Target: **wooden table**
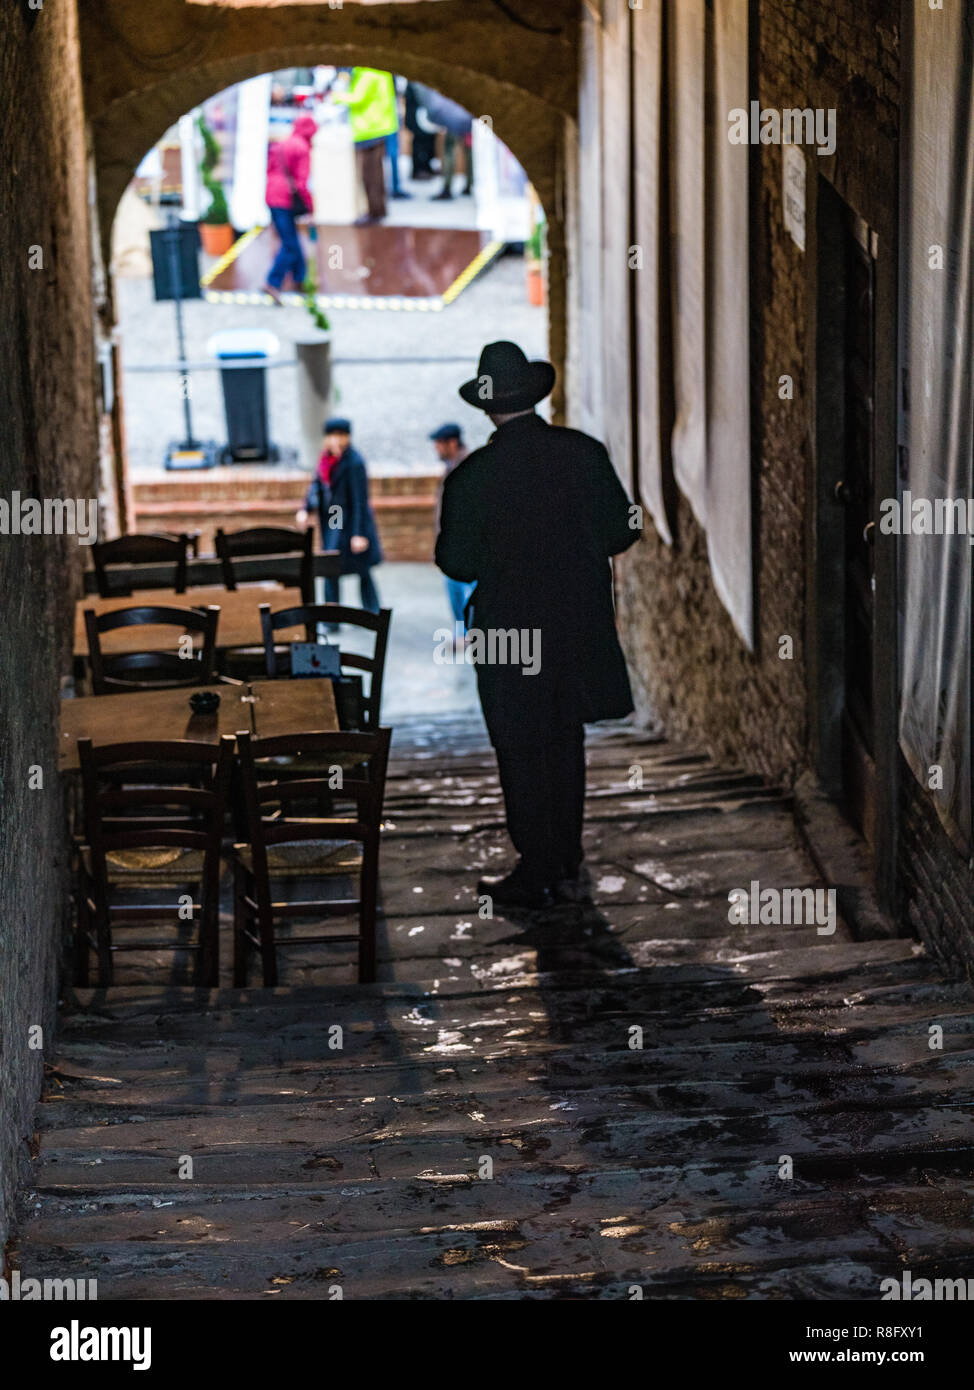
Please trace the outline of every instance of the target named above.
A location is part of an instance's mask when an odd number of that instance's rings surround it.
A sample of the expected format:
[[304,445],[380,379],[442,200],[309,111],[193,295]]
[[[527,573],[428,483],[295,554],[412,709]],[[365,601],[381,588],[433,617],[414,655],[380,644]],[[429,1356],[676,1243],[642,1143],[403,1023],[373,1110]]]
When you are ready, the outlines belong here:
[[[247,730],[259,738],[295,732],[335,732],[339,727],[331,680],[324,679],[260,681],[248,686],[221,685],[129,693],[62,700],[60,707],[59,771],[78,771],[77,739],[88,736],[95,744],[183,739],[216,743],[221,735]],[[210,714],[195,714],[189,706],[189,695],[200,689],[214,690],[222,697],[218,709]]]
[[[99,614],[129,607],[152,606],[187,608],[217,605],[220,609],[217,637],[217,650],[236,647],[262,647],[263,641],[259,616],[259,604],[269,603],[273,611],[303,605],[300,589],[268,585],[254,585],[231,590],[216,587],[196,588],[179,595],[170,589],[147,590],[125,597],[104,598],[91,596],[78,601],[75,608],[74,654],[76,658],[85,658],[88,654],[84,615],[85,609],[93,609]],[[101,639],[103,650],[108,654],[173,650],[173,628],[151,625],[138,625],[103,633]]]
[[251,684],[255,733],[257,738],[279,736],[296,732],[336,732],[339,728],[333,685],[329,678],[309,678],[256,681]]

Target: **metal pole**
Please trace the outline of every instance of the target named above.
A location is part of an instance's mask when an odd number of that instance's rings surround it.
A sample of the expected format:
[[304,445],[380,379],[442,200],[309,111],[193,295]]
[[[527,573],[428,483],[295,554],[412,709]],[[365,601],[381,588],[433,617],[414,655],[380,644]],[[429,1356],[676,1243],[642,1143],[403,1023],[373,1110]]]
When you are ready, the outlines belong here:
[[167,245],[172,294],[176,311],[177,353],[180,370],[181,392],[183,404],[185,432],[184,448],[197,448],[193,435],[190,402],[182,311],[179,221],[171,211],[168,215],[165,237]]

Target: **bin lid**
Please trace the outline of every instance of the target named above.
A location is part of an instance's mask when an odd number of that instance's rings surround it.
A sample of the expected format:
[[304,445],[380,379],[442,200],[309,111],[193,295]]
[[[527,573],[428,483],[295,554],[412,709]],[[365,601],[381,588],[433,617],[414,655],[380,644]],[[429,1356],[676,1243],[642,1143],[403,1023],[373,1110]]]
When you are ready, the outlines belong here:
[[279,339],[271,331],[260,329],[228,329],[219,331],[210,336],[207,343],[207,351],[212,357],[223,360],[235,358],[267,358],[276,355],[280,349]]

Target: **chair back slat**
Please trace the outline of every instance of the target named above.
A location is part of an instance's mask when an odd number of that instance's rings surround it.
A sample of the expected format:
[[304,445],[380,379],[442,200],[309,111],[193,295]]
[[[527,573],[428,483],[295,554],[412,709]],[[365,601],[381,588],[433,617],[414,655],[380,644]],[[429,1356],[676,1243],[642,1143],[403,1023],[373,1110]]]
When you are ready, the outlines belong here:
[[[224,584],[228,590],[236,591],[239,576],[234,565],[234,558],[252,558],[256,556],[291,558],[297,555],[300,561],[298,584],[305,602],[313,602],[314,592],[313,557],[314,532],[311,527],[302,530],[282,527],[253,527],[234,532],[227,532],[220,528],[215,532],[215,549],[221,563]],[[287,586],[294,586],[292,566],[287,566],[276,572],[268,571],[266,577]]]
[[187,581],[187,568],[189,553],[195,553],[198,538],[185,533],[174,535],[162,533],[129,533],[110,541],[96,543],[91,547],[98,591],[101,597],[127,596],[140,587],[160,587],[156,581],[140,583],[138,572],[128,573],[123,567],[153,564],[172,564],[172,588],[178,593],[185,592]]
[[[252,843],[283,843],[292,832],[294,839],[328,838],[324,831],[342,832],[351,827],[363,828],[370,824],[378,828],[384,794],[390,732],[384,728],[373,733],[301,733],[255,740],[245,733],[238,735],[241,778]],[[301,755],[316,759],[316,765],[342,766],[337,762],[328,765],[328,759],[352,758],[356,771],[365,770],[365,776],[342,777],[337,787],[330,771],[302,776]],[[346,802],[355,805],[355,814],[341,815],[330,809],[328,814],[315,817],[288,814],[294,803],[306,804],[317,799],[327,803]],[[287,779],[279,778],[273,760],[290,757],[298,759]],[[267,806],[275,807],[275,817],[272,823],[265,813]]]
[[[213,681],[218,623],[220,610],[215,604],[200,608],[137,605],[100,614],[93,609],[84,609],[84,616],[93,692],[98,695],[153,688],[175,688],[209,684]],[[183,658],[174,652],[143,652],[107,653],[102,650],[101,633],[133,626],[171,626],[184,635],[202,635],[202,640],[192,657]],[[144,678],[127,676],[128,672],[139,672]]]

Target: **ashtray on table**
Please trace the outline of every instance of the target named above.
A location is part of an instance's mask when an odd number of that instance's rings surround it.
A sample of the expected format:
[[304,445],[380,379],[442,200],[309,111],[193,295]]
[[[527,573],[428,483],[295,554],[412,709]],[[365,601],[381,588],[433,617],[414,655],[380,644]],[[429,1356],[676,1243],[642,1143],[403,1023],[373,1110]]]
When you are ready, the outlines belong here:
[[189,698],[189,703],[195,714],[207,714],[212,713],[220,706],[220,695],[216,691],[195,691]]

